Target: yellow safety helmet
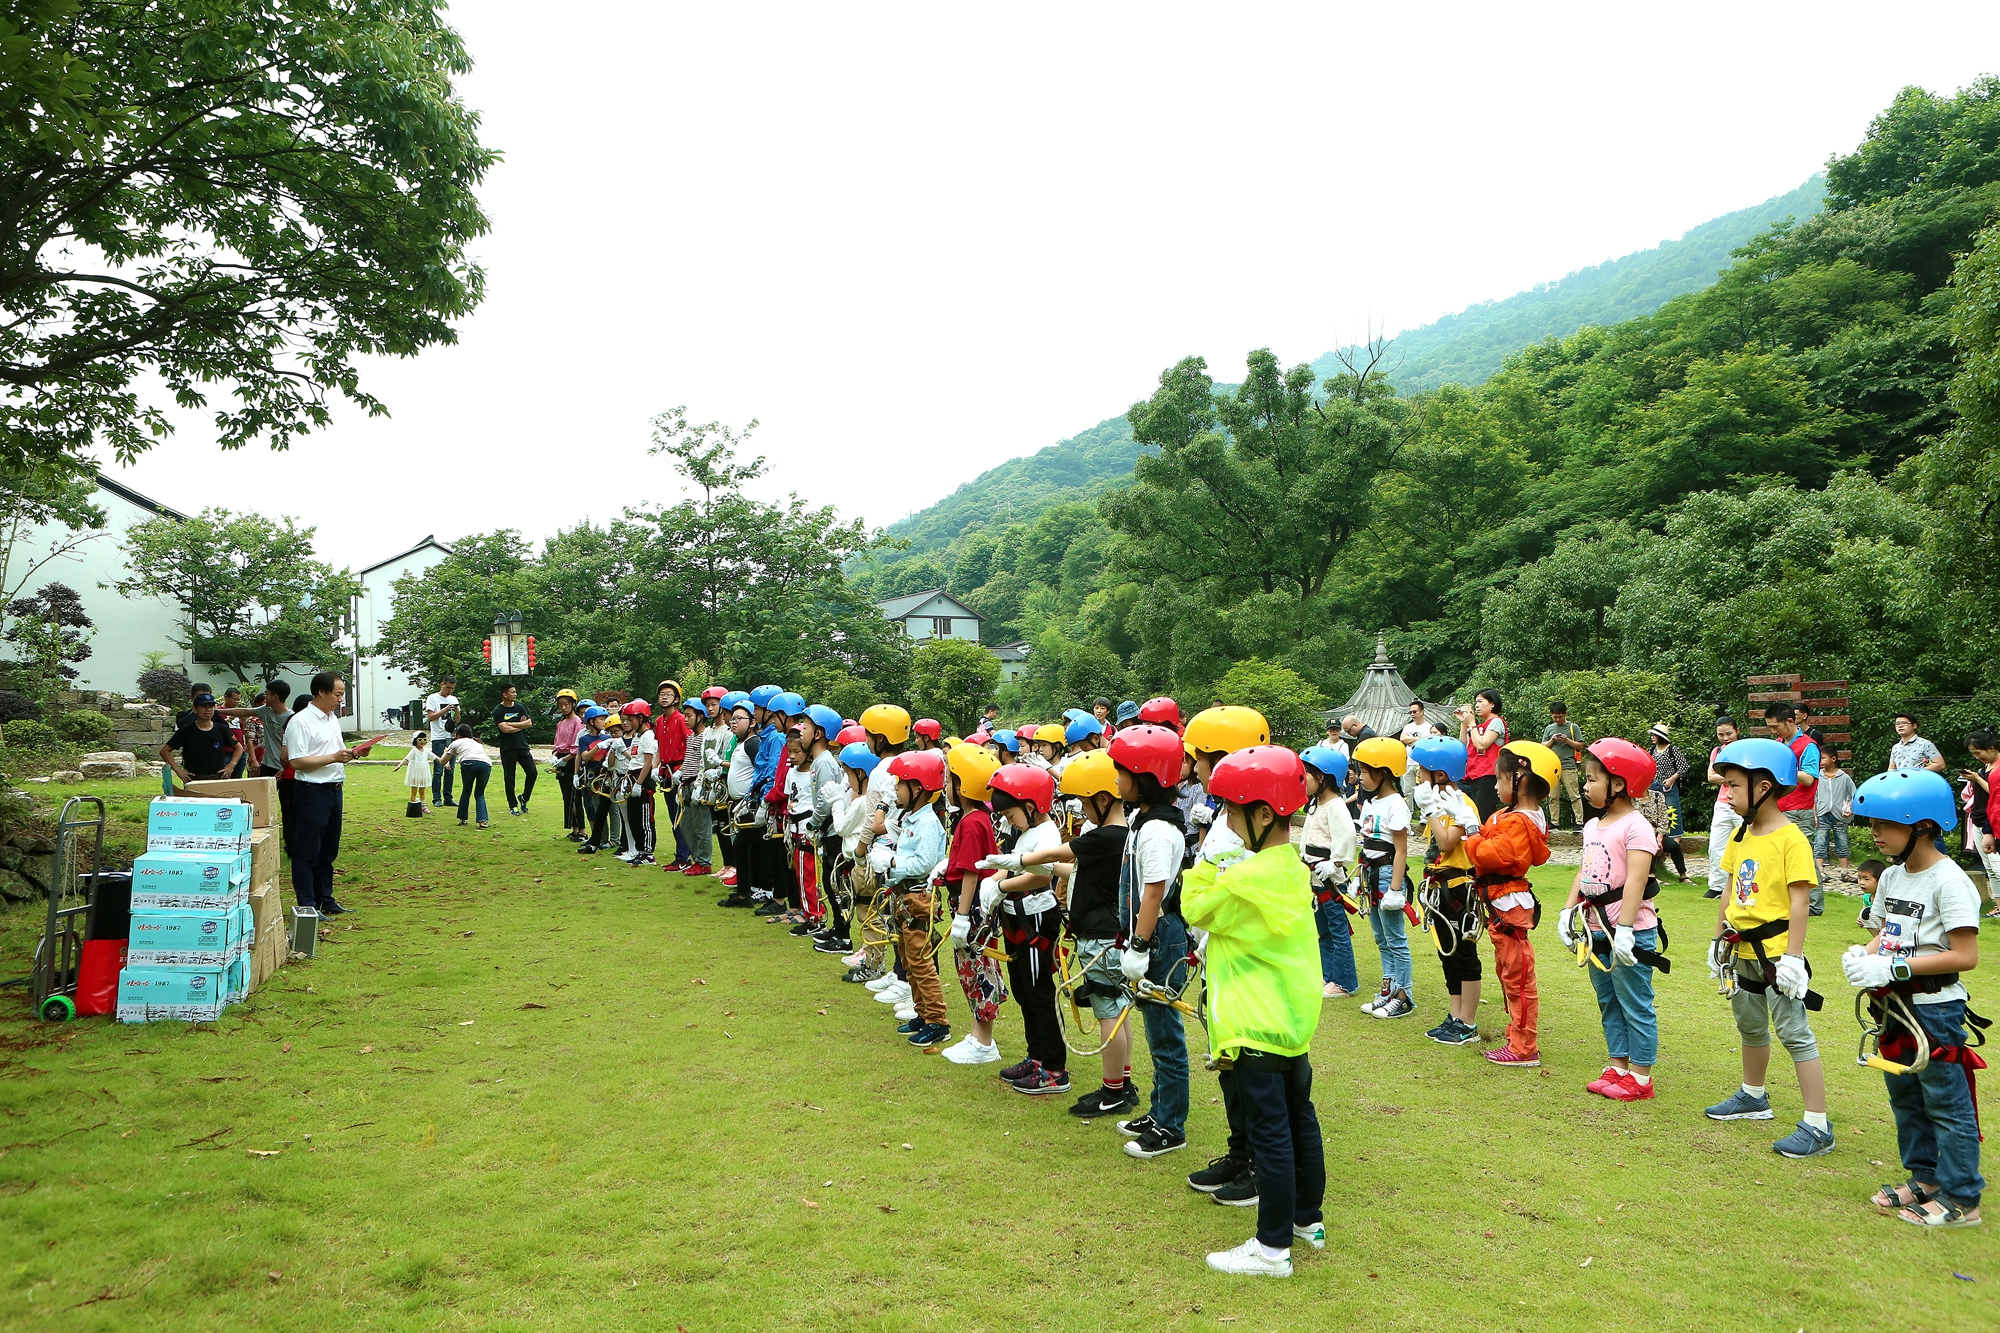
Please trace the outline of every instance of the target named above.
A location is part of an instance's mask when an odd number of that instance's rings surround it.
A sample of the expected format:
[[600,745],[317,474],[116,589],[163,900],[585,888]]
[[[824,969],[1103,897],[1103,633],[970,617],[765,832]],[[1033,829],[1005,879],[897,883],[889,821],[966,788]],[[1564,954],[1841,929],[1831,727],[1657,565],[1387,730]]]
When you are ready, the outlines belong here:
[[1551,747],[1535,742],[1516,739],[1503,746],[1503,753],[1512,754],[1525,762],[1531,772],[1542,779],[1548,791],[1553,792],[1557,790],[1560,776],[1560,760]]
[[574,704],[578,699],[578,694],[574,689],[564,688],[556,692],[555,698],[569,698]]
[[1118,795],[1116,766],[1108,751],[1095,750],[1082,753],[1069,761],[1060,780],[1060,791],[1067,796],[1085,797],[1096,794]]
[[990,780],[1002,765],[998,757],[981,747],[960,742],[949,749],[946,754],[948,769],[958,780],[960,797],[972,801],[986,801],[990,799]]
[[867,733],[881,736],[893,745],[907,742],[911,734],[912,720],[908,711],[900,706],[877,703],[862,712],[859,723]]
[[1262,714],[1251,708],[1240,706],[1218,706],[1203,710],[1190,720],[1184,733],[1184,746],[1188,752],[1229,753],[1254,746],[1270,744],[1269,725]]
[[1385,770],[1400,777],[1408,766],[1408,750],[1401,741],[1392,737],[1374,736],[1360,742],[1354,747],[1351,758],[1354,763]]

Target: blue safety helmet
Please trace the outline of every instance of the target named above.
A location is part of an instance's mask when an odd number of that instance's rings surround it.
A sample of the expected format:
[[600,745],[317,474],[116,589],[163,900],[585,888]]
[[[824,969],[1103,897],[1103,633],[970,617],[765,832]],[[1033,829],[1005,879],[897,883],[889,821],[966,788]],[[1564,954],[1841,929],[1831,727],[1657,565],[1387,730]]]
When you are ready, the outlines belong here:
[[1768,772],[1778,787],[1788,792],[1798,784],[1797,758],[1789,746],[1770,738],[1754,737],[1737,740],[1722,748],[1714,759],[1714,767],[1719,770],[1730,766],[1751,773]]
[[837,711],[823,704],[814,704],[804,710],[808,719],[814,723],[829,741],[845,726],[843,720]]
[[1084,718],[1093,718],[1094,714],[1089,710],[1076,707],[1064,710],[1063,716],[1066,721],[1074,721]]
[[841,766],[857,771],[865,775],[870,774],[880,761],[878,757],[866,742],[852,742],[839,752],[838,761]]
[[768,684],[759,686],[749,692],[749,700],[757,709],[768,709],[774,700],[784,693],[782,687]]
[[1303,750],[1300,755],[1302,762],[1307,766],[1331,778],[1336,786],[1344,786],[1347,780],[1349,759],[1347,755],[1335,747],[1324,745],[1314,745]]
[[771,710],[789,717],[798,717],[806,714],[807,706],[802,696],[795,692],[783,691],[773,696],[765,706]]
[[992,733],[992,740],[1010,753],[1019,753],[1020,743],[1017,732],[1011,729],[1003,729]]
[[1468,762],[1466,743],[1454,738],[1439,736],[1430,736],[1416,742],[1410,749],[1410,759],[1419,769],[1443,772],[1455,783],[1464,781]]
[[1065,733],[1065,743],[1074,744],[1090,736],[1101,735],[1105,729],[1103,723],[1090,714],[1086,713],[1070,721]]
[[1901,769],[1875,775],[1862,784],[1851,803],[1855,817],[1913,826],[1925,820],[1935,822],[1941,832],[1953,830],[1957,822],[1957,805],[1949,782],[1942,776],[1928,769]]
[[1138,718],[1139,712],[1139,705],[1134,701],[1128,700],[1120,703],[1115,712],[1115,723],[1121,726]]
[[748,693],[741,691],[732,691],[722,696],[718,703],[723,712],[731,711],[738,705],[750,702],[751,697]]
[[585,709],[582,716],[585,721],[595,721],[610,715],[610,710],[594,705]]

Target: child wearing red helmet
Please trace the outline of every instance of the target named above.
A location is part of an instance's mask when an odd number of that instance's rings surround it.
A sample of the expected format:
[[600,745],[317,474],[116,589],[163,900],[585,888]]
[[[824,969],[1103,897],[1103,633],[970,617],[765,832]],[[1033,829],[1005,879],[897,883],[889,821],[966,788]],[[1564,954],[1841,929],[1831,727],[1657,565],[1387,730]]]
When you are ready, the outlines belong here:
[[983,912],[1001,912],[1003,933],[1009,953],[1009,986],[1022,1015],[1028,1054],[1023,1060],[1002,1070],[999,1076],[1017,1091],[1031,1095],[1056,1095],[1068,1092],[1067,1052],[1056,1011],[1056,995],[1053,979],[1053,952],[1061,924],[1060,908],[1047,871],[1022,868],[1021,857],[1060,845],[1061,833],[1048,814],[1055,797],[1055,783],[1047,772],[1021,763],[1003,766],[990,781],[993,817],[1008,828],[1002,842],[1004,851],[981,861],[978,868],[994,873],[980,885],[980,905]]
[[1640,962],[1639,951],[1652,955],[1658,944],[1658,918],[1651,899],[1658,887],[1651,880],[1652,858],[1659,849],[1658,836],[1634,804],[1650,787],[1656,768],[1650,754],[1627,741],[1610,737],[1588,746],[1585,759],[1585,804],[1605,812],[1585,825],[1581,865],[1558,923],[1558,933],[1569,948],[1590,943],[1585,960],[1599,1006],[1609,1060],[1606,1069],[1585,1090],[1618,1101],[1651,1100],[1655,1095],[1652,1072],[1658,1049],[1658,1024],[1651,967]]

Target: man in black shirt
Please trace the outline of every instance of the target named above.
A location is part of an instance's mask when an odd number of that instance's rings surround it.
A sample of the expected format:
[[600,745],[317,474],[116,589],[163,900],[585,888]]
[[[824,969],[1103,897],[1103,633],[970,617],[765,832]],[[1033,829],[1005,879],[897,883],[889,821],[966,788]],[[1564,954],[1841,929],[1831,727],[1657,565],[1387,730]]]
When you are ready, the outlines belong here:
[[[191,781],[221,779],[230,772],[241,752],[241,744],[227,722],[216,717],[216,701],[212,694],[204,692],[194,696],[193,707],[160,750],[160,757],[184,783]],[[175,760],[174,751],[180,751],[180,761]]]
[[[517,703],[517,688],[510,684],[503,687],[499,703],[491,713],[499,734],[498,745],[510,815],[526,815],[536,776],[527,731],[533,723],[529,713]],[[523,772],[524,780],[517,806],[515,772],[517,767]]]

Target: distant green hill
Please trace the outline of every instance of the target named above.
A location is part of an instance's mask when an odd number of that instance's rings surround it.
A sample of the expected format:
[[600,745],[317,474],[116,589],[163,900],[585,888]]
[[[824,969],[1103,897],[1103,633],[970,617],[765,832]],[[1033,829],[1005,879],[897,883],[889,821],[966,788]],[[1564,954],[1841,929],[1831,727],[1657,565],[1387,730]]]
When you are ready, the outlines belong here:
[[[1564,337],[1589,324],[1608,325],[1651,312],[1672,297],[1707,285],[1730,261],[1730,252],[1789,215],[1802,219],[1820,210],[1825,182],[1817,175],[1791,192],[1699,225],[1679,239],[1583,270],[1506,299],[1480,304],[1399,336],[1391,354],[1393,383],[1406,392],[1452,382],[1477,385],[1498,370],[1508,354],[1549,337]],[[1008,461],[968,482],[931,507],[889,525],[889,534],[910,540],[909,551],[887,561],[942,551],[970,525],[981,520],[1029,521],[1055,504],[1092,498],[1129,477],[1140,449],[1121,414],[1036,453]],[[1331,351],[1313,364],[1323,378],[1339,367]]]

